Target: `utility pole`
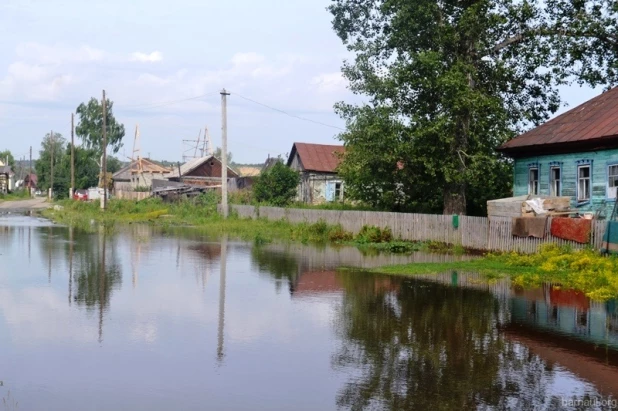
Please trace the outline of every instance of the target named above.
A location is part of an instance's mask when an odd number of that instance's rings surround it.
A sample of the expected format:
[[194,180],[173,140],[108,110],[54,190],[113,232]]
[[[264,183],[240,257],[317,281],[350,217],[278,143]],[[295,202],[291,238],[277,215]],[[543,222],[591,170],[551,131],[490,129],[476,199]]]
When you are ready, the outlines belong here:
[[53,190],[54,168],[54,139],[53,130],[51,130],[50,135],[50,143],[51,161],[50,180],[49,199],[52,200],[53,196]]
[[106,104],[105,89],[102,92],[102,101],[103,121],[102,125],[103,129],[102,131],[103,143],[102,167],[103,185],[103,196],[101,200],[101,209],[104,210],[106,209],[107,192],[107,186],[106,171],[107,167],[106,160],[107,162],[106,153],[107,144],[106,125]]
[[222,170],[221,174],[222,184],[222,212],[225,220],[228,216],[228,207],[227,166],[228,168],[227,159],[227,96],[231,94],[224,89],[220,92],[221,96],[222,108]]
[[28,183],[28,191],[30,196],[32,196],[32,181],[31,183],[32,176],[32,146],[30,146],[29,157],[29,164]]
[[75,114],[71,113],[71,183],[69,196],[71,200],[72,199],[74,194],[75,184],[75,177],[74,172],[75,174],[74,163],[74,115]]

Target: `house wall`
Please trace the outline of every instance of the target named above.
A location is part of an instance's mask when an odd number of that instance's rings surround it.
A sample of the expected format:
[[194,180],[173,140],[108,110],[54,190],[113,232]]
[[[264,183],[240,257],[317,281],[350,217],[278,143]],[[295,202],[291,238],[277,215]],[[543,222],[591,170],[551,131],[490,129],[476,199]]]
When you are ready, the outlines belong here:
[[[550,163],[560,163],[562,177],[562,186],[561,195],[571,197],[571,207],[585,212],[595,212],[601,209],[608,218],[611,214],[616,200],[607,198],[608,174],[608,165],[613,164],[618,165],[618,149],[588,152],[554,155],[532,156],[515,160],[514,173],[514,196],[528,195],[529,169],[534,164],[538,164],[539,174],[539,195],[550,195]],[[577,199],[577,161],[590,160],[592,173],[591,178],[591,201],[578,204]]]
[[114,190],[119,191],[134,191],[138,187],[152,187],[152,179],[160,179],[164,178],[164,174],[158,173],[151,173],[145,172],[141,174],[136,174],[132,176],[131,181],[114,181]]
[[[327,202],[328,192],[328,183],[334,183],[339,182],[343,184],[339,198],[333,197],[333,201],[338,201],[342,200],[344,195],[343,181],[337,174],[304,172],[300,174],[301,180],[298,188],[297,201],[312,204],[319,204]],[[334,191],[334,185],[332,189]]]

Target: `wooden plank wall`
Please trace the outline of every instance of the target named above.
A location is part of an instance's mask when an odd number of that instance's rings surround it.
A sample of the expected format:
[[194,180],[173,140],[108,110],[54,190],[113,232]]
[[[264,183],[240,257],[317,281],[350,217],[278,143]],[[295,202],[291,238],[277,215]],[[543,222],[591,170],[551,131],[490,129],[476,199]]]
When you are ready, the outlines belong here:
[[535,253],[541,244],[554,243],[560,245],[571,245],[575,250],[591,246],[598,249],[602,247],[602,239],[606,225],[604,221],[592,221],[592,234],[590,243],[582,244],[553,237],[550,233],[551,218],[548,218],[547,233],[545,239],[513,237],[512,232],[512,217],[476,217],[460,216],[458,229],[453,226],[452,216],[446,215],[360,211],[348,211],[305,209],[295,209],[272,207],[260,207],[234,205],[230,208],[242,218],[264,218],[274,221],[284,219],[292,223],[315,223],[322,221],[332,225],[340,224],[344,230],[357,234],[365,225],[391,229],[394,238],[412,241],[435,241],[455,245],[461,245],[466,248],[490,251],[514,251],[522,253]]

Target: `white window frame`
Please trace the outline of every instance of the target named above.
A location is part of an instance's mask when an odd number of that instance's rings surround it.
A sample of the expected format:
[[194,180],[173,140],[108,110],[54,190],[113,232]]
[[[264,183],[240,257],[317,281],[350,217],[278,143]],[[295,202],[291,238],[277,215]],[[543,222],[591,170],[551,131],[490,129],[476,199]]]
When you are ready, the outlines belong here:
[[[534,166],[529,168],[528,184],[528,194],[531,195],[539,195],[539,185],[540,169],[538,166]],[[533,179],[533,171],[536,171],[536,179]]]
[[[561,196],[562,186],[562,171],[560,166],[550,166],[550,196]],[[559,178],[555,179],[554,172],[557,170],[559,174]]]
[[[343,200],[344,191],[343,190],[343,182],[341,181],[336,181],[335,184],[334,195],[335,201],[339,201]],[[337,185],[339,185],[339,194],[337,191]]]
[[[617,196],[618,186],[618,164],[608,164],[607,175],[608,178],[607,183],[607,199],[616,200]],[[614,174],[612,174],[612,168],[614,168]]]
[[[586,202],[591,200],[592,188],[592,164],[586,164],[577,166],[577,202]],[[581,170],[588,168],[588,177],[581,177]],[[582,191],[587,191],[585,190],[586,184],[587,180],[587,184],[588,192],[583,194]],[[584,190],[582,190],[582,182],[584,185]],[[582,195],[587,194],[587,196]]]

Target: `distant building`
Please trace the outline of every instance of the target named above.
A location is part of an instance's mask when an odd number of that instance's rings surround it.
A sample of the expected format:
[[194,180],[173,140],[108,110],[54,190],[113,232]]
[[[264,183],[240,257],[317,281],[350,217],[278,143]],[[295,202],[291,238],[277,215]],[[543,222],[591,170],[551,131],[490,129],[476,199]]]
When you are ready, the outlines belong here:
[[[214,156],[205,157],[193,159],[180,166],[180,171],[176,167],[166,178],[171,181],[182,182],[190,185],[213,186],[221,186],[222,164],[220,160]],[[239,176],[237,172],[228,166],[227,175],[228,179],[233,178],[238,178]]]
[[6,165],[0,161],[0,193],[7,193],[14,190],[15,186],[15,176],[10,166]]
[[152,179],[163,179],[171,173],[171,170],[147,158],[144,158],[133,161],[113,174],[112,178],[114,191],[134,191],[139,187],[152,187]]
[[326,202],[339,201],[343,200],[344,196],[344,183],[337,173],[337,168],[341,161],[341,157],[345,152],[344,146],[301,143],[294,143],[289,157],[287,163],[288,167],[292,168],[300,173],[300,182],[297,195],[297,201],[312,204],[318,204]]
[[618,181],[618,86],[590,100],[507,142],[498,149],[514,160],[514,196],[535,195],[563,196],[571,197],[571,207],[583,212],[602,211],[609,217],[617,199]]

